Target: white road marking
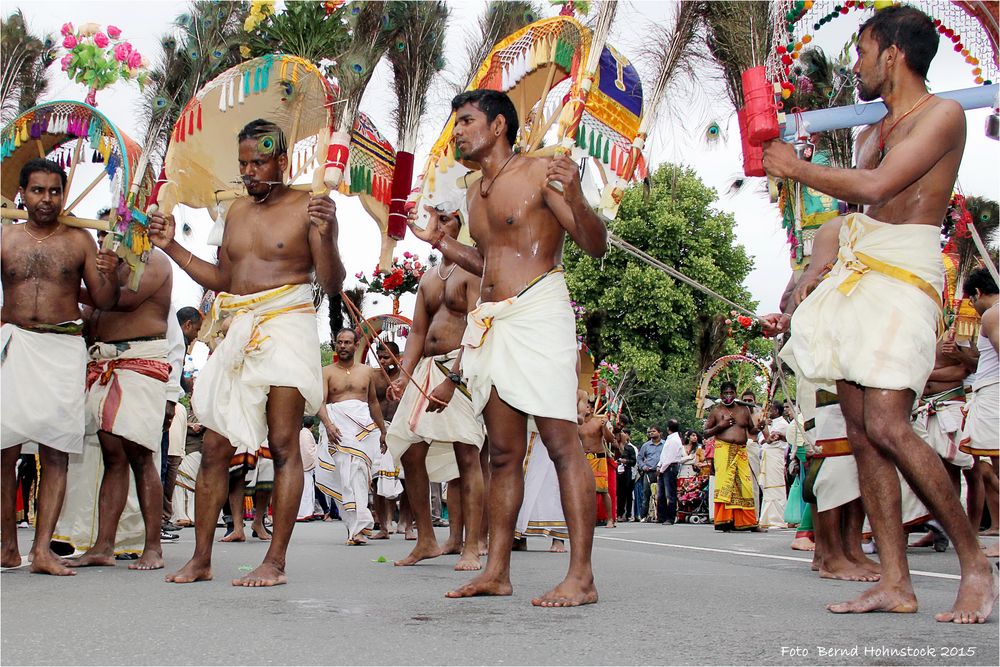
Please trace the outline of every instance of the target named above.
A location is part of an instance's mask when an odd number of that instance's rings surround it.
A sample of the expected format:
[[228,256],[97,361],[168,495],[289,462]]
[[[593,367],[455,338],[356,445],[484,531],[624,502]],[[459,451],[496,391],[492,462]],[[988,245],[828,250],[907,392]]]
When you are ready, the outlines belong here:
[[[736,550],[657,542],[622,538],[599,535],[595,535],[595,539],[624,542],[697,551],[718,553],[777,560],[782,560],[806,563],[811,563],[811,559],[797,557],[767,554]],[[957,575],[917,570],[911,570],[909,574],[913,575],[944,579],[957,580],[961,578]]]

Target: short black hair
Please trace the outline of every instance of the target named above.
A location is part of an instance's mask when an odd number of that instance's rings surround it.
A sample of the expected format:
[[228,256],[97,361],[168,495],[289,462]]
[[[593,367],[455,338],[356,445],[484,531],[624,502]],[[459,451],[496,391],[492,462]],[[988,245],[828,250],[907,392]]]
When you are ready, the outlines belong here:
[[105,216],[110,216],[111,211],[110,207],[104,207],[99,209],[96,214],[96,218],[99,219]]
[[674,419],[670,419],[667,423],[667,428],[669,433],[678,433],[680,428],[678,420]]
[[347,332],[352,334],[355,343],[359,342],[359,337],[358,333],[354,328],[348,327],[343,327],[338,331],[334,337],[334,342],[336,342],[336,339],[343,333]]
[[720,392],[724,392],[727,388],[731,388],[734,392],[738,391],[735,383],[727,380],[721,383],[720,388]]
[[177,311],[177,319],[179,324],[182,325],[186,323],[198,323],[202,321],[203,317],[201,313],[197,308],[188,306],[182,308]]
[[67,175],[64,169],[53,161],[41,158],[35,158],[28,161],[22,168],[20,172],[19,184],[22,189],[27,187],[31,174],[39,172],[59,174],[63,188],[65,189],[67,181]]
[[246,140],[253,140],[259,142],[259,148],[262,153],[270,154],[276,157],[282,154],[286,154],[288,149],[287,140],[283,131],[276,123],[262,119],[257,119],[247,124],[238,134],[238,144]]
[[394,355],[398,356],[400,352],[398,344],[393,341],[389,340],[379,341],[379,348],[386,347]]
[[973,294],[976,290],[985,295],[989,295],[998,294],[998,286],[987,268],[981,267],[971,272],[963,283],[963,291],[967,297]]
[[861,25],[858,33],[859,37],[867,30],[871,29],[871,36],[879,46],[880,53],[890,46],[895,46],[904,54],[907,65],[913,72],[926,79],[930,64],[936,54],[940,38],[931,18],[921,11],[912,6],[900,5],[886,8],[876,12],[874,16]]
[[465,104],[472,104],[485,114],[488,122],[492,123],[497,116],[503,116],[506,123],[506,137],[509,144],[513,147],[515,143],[519,126],[516,108],[508,96],[504,93],[498,91],[486,89],[479,89],[461,93],[452,99],[452,111],[455,112]]

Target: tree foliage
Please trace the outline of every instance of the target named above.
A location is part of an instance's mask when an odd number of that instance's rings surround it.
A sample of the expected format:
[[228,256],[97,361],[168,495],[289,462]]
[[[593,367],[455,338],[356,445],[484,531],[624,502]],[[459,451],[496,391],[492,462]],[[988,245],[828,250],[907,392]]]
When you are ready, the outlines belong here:
[[[702,369],[703,344],[726,353],[739,351],[731,340],[719,346],[720,326],[706,332],[705,326],[730,312],[727,305],[614,248],[602,259],[589,258],[570,242],[564,254],[570,293],[589,315],[585,320],[603,323],[598,332],[592,325],[585,335],[591,343],[598,336],[600,355],[633,372],[637,379],[624,397],[637,427],[677,418],[687,425],[694,426],[696,381]],[[742,284],[753,267],[752,260],[736,239],[733,216],[711,208],[717,193],[702,183],[691,169],[664,164],[652,176],[648,197],[640,186],[627,191],[612,229],[614,233],[700,283],[753,310],[755,304]],[[705,335],[716,338],[705,343]]]

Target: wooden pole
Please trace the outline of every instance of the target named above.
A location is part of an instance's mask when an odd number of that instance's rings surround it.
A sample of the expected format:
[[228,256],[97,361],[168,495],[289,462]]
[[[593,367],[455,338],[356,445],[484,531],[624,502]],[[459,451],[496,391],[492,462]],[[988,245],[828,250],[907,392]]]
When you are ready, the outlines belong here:
[[[106,173],[103,169],[100,173],[69,206],[64,209],[64,212],[71,212],[73,208],[83,200],[106,176]],[[67,187],[66,191],[68,191],[68,187],[69,183],[67,181]]]
[[[60,215],[56,220],[61,224],[71,227],[77,228],[94,229],[100,231],[110,231],[110,222],[101,220],[96,220],[64,215]],[[27,211],[5,207],[0,208],[0,217],[5,219],[20,220],[28,220],[29,218]]]
[[77,139],[77,141],[73,155],[73,160],[64,190],[65,194],[69,192],[73,181],[74,176],[80,157],[81,149],[82,151],[83,138],[81,137]]

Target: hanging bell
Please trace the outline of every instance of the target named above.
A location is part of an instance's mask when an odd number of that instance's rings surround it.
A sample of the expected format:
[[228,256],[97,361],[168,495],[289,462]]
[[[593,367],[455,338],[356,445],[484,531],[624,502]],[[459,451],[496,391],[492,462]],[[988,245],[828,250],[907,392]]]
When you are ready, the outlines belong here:
[[994,108],[992,112],[986,119],[985,131],[986,137],[996,140],[1000,140],[1000,110]]
[[815,152],[815,144],[809,141],[808,137],[797,137],[793,144],[796,155],[798,159],[812,162],[811,161]]

